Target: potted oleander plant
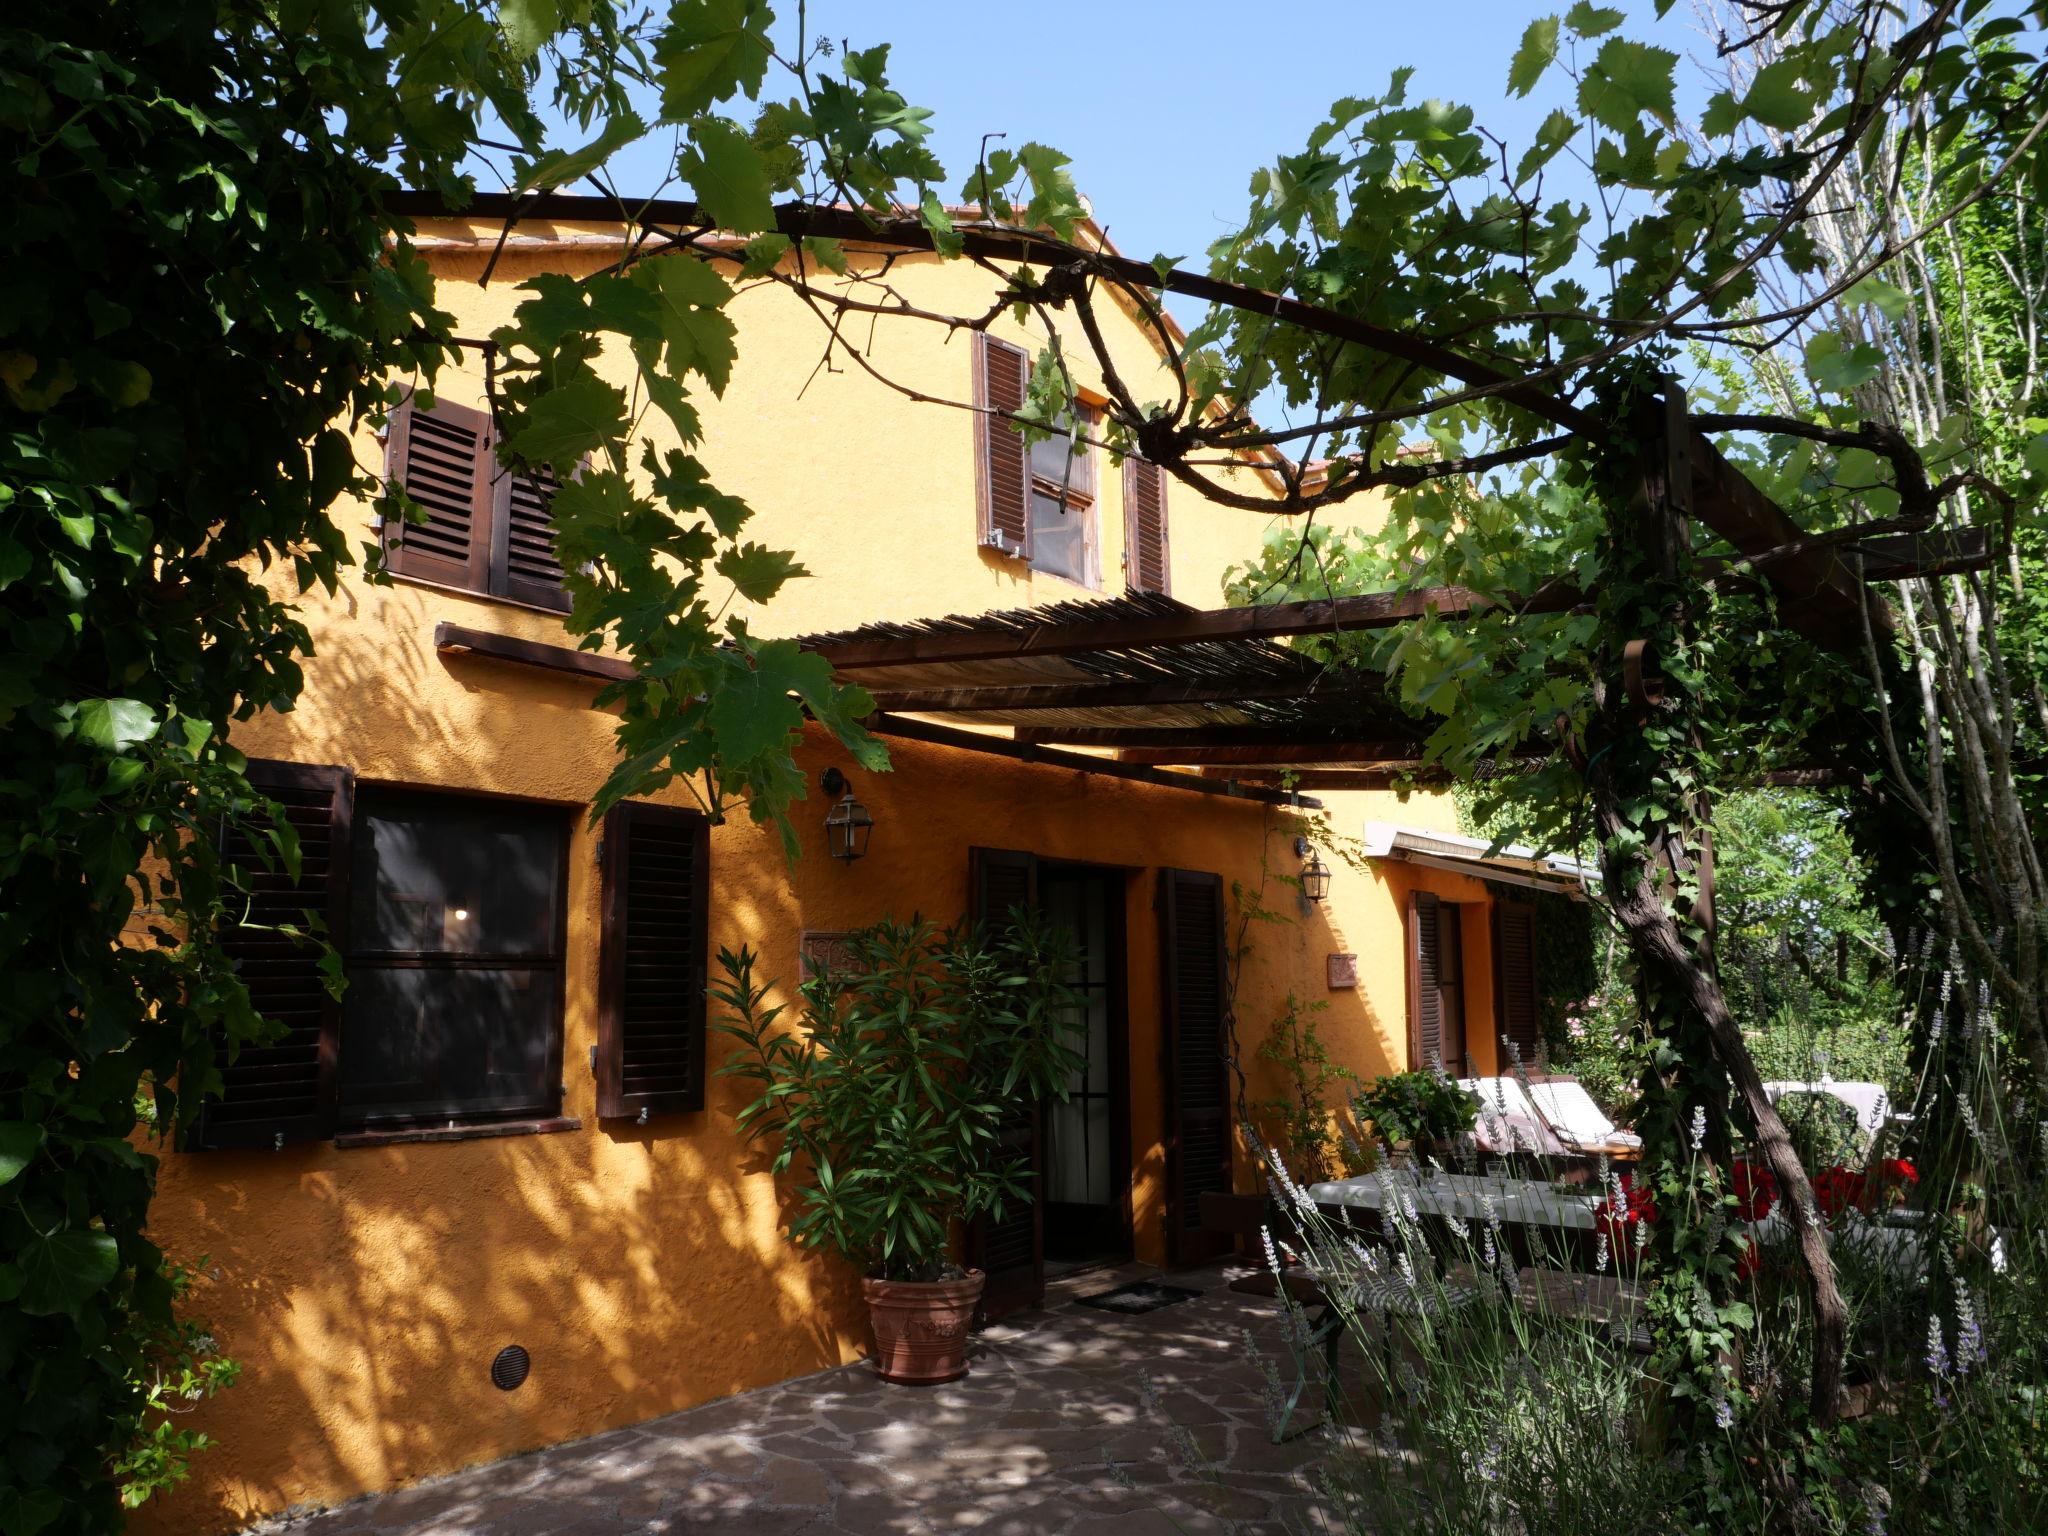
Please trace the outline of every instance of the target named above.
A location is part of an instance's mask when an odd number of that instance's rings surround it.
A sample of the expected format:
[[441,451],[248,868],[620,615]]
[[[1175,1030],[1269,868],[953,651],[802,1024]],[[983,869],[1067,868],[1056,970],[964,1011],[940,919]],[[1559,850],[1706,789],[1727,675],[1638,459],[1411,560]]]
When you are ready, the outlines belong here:
[[1020,1104],[1063,1099],[1083,1059],[1074,1043],[1084,1017],[1071,977],[1078,958],[1070,935],[1022,910],[997,928],[940,927],[920,918],[882,922],[850,935],[834,959],[800,985],[801,1019],[792,1030],[757,979],[754,954],[721,951],[723,978],[710,991],[726,1012],[718,1028],[740,1044],[719,1071],[759,1088],[738,1119],[748,1136],[774,1145],[773,1169],[795,1181],[790,1235],[799,1246],[836,1252],[860,1269],[873,1330],[877,1371],[890,1382],[931,1385],[966,1374],[966,1339],[986,1276],[957,1263],[955,1236],[979,1215],[1000,1220],[1006,1203],[1029,1198],[1030,1170],[1001,1144],[1004,1116]]
[[1447,1076],[1432,1071],[1414,1070],[1377,1077],[1354,1098],[1354,1109],[1359,1118],[1371,1122],[1375,1136],[1399,1154],[1417,1147],[1427,1150],[1447,1148],[1473,1129],[1480,1105],[1478,1097]]

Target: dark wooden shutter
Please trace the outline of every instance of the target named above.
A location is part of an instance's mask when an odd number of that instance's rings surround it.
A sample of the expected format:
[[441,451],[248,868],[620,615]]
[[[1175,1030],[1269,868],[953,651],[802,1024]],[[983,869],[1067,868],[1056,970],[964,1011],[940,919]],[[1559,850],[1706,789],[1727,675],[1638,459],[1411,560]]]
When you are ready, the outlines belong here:
[[563,569],[558,560],[551,505],[557,481],[543,468],[530,475],[518,474],[493,463],[493,495],[491,592],[562,612],[570,611],[571,599],[563,587]]
[[[1492,910],[1492,930],[1497,1033],[1512,1042],[1524,1063],[1535,1066],[1541,1053],[1542,1041],[1536,967],[1535,909],[1525,903],[1496,901]],[[1504,1071],[1509,1064],[1505,1059],[1499,1064]]]
[[705,1076],[709,839],[707,818],[691,810],[625,801],[606,814],[602,858],[603,905],[597,1058],[598,1114],[606,1118],[701,1110],[704,1104]]
[[233,868],[244,896],[228,893],[234,925],[222,933],[222,944],[258,1013],[284,1028],[281,1036],[266,1044],[244,1044],[232,1060],[220,1061],[223,1095],[203,1105],[191,1143],[195,1148],[274,1147],[333,1134],[340,1005],[326,987],[320,942],[278,933],[279,924],[307,929],[308,914],[318,914],[334,949],[345,948],[353,779],[346,768],[251,760],[247,773],[253,787],[276,803],[298,838],[300,863],[296,880],[282,865],[265,866],[269,842],[234,825],[224,826],[219,837],[223,862]]
[[384,530],[387,563],[393,573],[481,592],[488,588],[493,466],[489,418],[484,412],[439,401],[431,411],[420,410],[410,398],[392,414],[386,470],[427,513],[426,523],[397,522]]
[[1232,1186],[1224,887],[1220,875],[1165,868],[1160,873],[1160,916],[1162,947],[1162,993],[1167,1095],[1168,1242],[1175,1263],[1190,1264],[1231,1250],[1232,1236],[1203,1226],[1201,1195],[1228,1192]]
[[1433,893],[1417,891],[1410,894],[1408,913],[1408,968],[1412,1070],[1425,1070],[1443,1057],[1443,1031],[1441,902]]
[[1159,466],[1134,456],[1125,460],[1123,485],[1126,549],[1126,582],[1131,591],[1164,595],[1170,593],[1170,565],[1166,501],[1166,478]]
[[[985,1322],[1041,1304],[1044,1296],[1043,1208],[1035,1187],[1043,1167],[1043,1116],[1038,1102],[1020,1100],[1004,1118],[999,1130],[999,1156],[1020,1158],[1030,1173],[1031,1193],[1025,1200],[1007,1202],[1000,1220],[986,1215],[975,1219],[967,1234],[967,1262],[987,1275],[980,1311]],[[970,918],[978,924],[1001,924],[1011,911],[1037,906],[1037,861],[1032,854],[1017,851],[977,848],[970,850]]]
[[976,335],[975,402],[979,409],[978,468],[979,542],[1027,561],[1031,555],[1030,475],[1028,449],[1012,422],[998,412],[1018,412],[1026,402],[1031,362],[1024,350],[984,335]]

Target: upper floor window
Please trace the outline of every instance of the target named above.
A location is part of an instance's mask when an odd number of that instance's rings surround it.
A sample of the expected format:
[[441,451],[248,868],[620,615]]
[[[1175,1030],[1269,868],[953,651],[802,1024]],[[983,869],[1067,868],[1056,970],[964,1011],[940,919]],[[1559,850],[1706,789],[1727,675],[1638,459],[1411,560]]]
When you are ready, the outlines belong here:
[[[1064,424],[1070,432],[1026,446],[1010,416],[1023,409],[1028,393],[1031,361],[1023,349],[982,334],[976,337],[975,402],[982,414],[977,440],[979,542],[1027,562],[1032,568],[1095,588],[1102,584],[1097,451],[1088,440],[1098,429],[1097,413],[1084,405]],[[1164,593],[1168,588],[1165,482],[1156,467],[1135,459],[1126,462],[1125,482],[1125,578],[1131,590]]]
[[1030,477],[1030,562],[1032,567],[1087,586],[1098,586],[1095,454],[1085,435],[1093,430],[1094,413],[1085,409],[1062,423],[1069,434],[1037,441],[1028,450]]
[[392,415],[386,471],[426,511],[425,523],[402,522],[385,526],[386,563],[394,574],[565,612],[572,606],[563,585],[551,513],[553,479],[512,473],[498,462],[492,419],[485,412],[443,401],[426,411],[409,398]]

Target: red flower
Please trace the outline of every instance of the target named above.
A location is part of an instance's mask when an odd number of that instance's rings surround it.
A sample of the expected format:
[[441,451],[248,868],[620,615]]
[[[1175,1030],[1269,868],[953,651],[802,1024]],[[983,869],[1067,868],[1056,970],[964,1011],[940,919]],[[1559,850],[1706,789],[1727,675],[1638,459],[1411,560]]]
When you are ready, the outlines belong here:
[[1658,1212],[1650,1190],[1634,1183],[1632,1174],[1618,1175],[1623,1192],[1619,1201],[1611,1192],[1595,1211],[1596,1227],[1607,1237],[1610,1250],[1618,1262],[1635,1252],[1637,1224],[1655,1223]]
[[1774,1208],[1780,1197],[1779,1187],[1772,1171],[1746,1159],[1738,1159],[1731,1169],[1731,1185],[1736,1201],[1737,1212],[1741,1219],[1752,1223],[1764,1220]]
[[1738,1255],[1736,1263],[1736,1279],[1748,1279],[1760,1270],[1762,1261],[1760,1245],[1749,1234],[1738,1234],[1736,1240],[1738,1247]]
[[1877,1168],[1881,1181],[1887,1184],[1917,1184],[1919,1177],[1917,1170],[1910,1161],[1894,1158],[1881,1161]]
[[1866,1181],[1863,1174],[1849,1170],[1839,1165],[1833,1165],[1812,1177],[1812,1185],[1816,1200],[1823,1215],[1831,1221],[1849,1209],[1863,1205],[1866,1192]]

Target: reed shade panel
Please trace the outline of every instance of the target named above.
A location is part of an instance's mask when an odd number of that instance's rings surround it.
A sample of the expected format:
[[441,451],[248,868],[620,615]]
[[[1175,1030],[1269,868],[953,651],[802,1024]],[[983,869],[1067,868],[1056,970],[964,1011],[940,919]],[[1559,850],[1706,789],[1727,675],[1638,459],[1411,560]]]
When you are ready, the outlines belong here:
[[835,661],[841,680],[867,687],[885,712],[926,714],[963,724],[1029,727],[1037,740],[1052,739],[1060,728],[1269,726],[1288,730],[1290,740],[1338,744],[1363,740],[1418,740],[1424,734],[1373,676],[1333,671],[1286,645],[1266,639],[1220,638],[1171,645],[1107,644],[1053,654],[984,655],[966,660],[933,659],[864,664],[859,657],[893,645],[915,648],[924,637],[984,639],[995,652],[1070,628],[1113,631],[1121,624],[1198,612],[1161,593],[1133,593],[1118,597],[926,620],[872,624],[848,631],[805,637],[801,643]]

